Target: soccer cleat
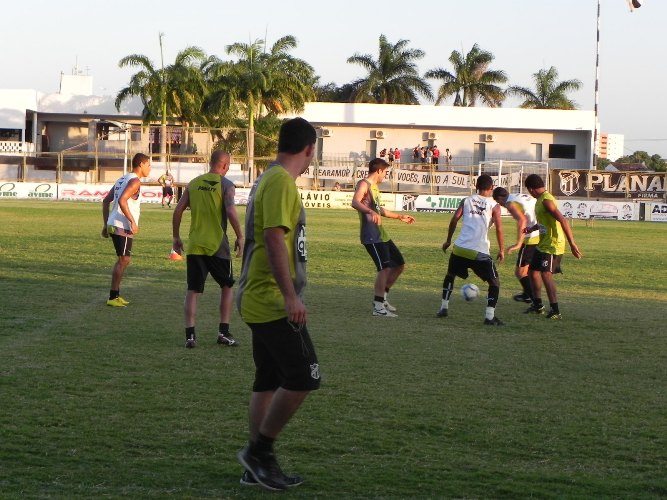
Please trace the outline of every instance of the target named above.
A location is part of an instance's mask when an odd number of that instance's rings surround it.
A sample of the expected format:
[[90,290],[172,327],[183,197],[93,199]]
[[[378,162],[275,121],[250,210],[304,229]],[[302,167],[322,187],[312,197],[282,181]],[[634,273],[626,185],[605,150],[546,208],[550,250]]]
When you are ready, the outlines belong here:
[[115,297],[117,298],[107,300],[106,304],[107,306],[116,307],[126,307],[127,303],[122,299],[119,297]]
[[533,314],[531,313],[540,314],[544,314],[545,310],[545,309],[544,305],[536,306],[534,304],[530,304],[532,305],[523,313],[528,314]]
[[484,325],[499,326],[504,326],[504,323],[498,318],[494,316],[494,318],[489,320],[490,319],[485,319],[484,321]]
[[518,302],[530,303],[533,301],[524,293],[518,293],[520,294],[515,294],[513,297],[514,300]]
[[397,309],[386,300],[385,300],[383,304],[386,310],[390,312],[396,312]]
[[250,474],[255,481],[268,490],[277,491],[285,490],[287,487],[284,474],[282,473],[273,453],[253,454],[250,451],[248,445],[237,453],[237,458],[239,462]]
[[197,343],[195,338],[193,337],[194,338],[187,339],[185,343],[185,347],[188,348],[192,348],[196,347]]
[[373,308],[373,316],[386,317],[397,317],[398,315],[388,310],[383,306],[379,306],[374,305]]
[[225,345],[231,347],[238,347],[239,345],[238,340],[234,339],[232,335],[228,333],[227,335],[223,334],[224,333],[219,333],[217,339],[217,343],[223,345]]
[[130,302],[119,296],[117,298],[120,302],[126,306],[130,304]]
[[552,310],[546,315],[547,320],[548,319],[555,320],[560,320],[562,319],[562,315]]
[[[283,479],[287,487],[295,487],[300,485],[304,482],[303,478],[297,475],[290,476],[283,473]],[[246,486],[256,486],[259,484],[253,477],[251,473],[247,470],[245,470],[240,480],[240,484]]]
[[437,312],[436,316],[440,318],[447,317],[448,315],[448,309],[444,308],[442,308]]

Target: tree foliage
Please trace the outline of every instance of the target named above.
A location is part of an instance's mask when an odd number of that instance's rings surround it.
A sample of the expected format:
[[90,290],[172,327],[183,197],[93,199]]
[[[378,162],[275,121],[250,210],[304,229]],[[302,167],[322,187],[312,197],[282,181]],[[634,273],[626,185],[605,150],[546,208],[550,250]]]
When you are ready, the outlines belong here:
[[454,106],[475,106],[479,100],[490,107],[500,107],[505,99],[505,93],[499,85],[507,82],[508,78],[505,72],[501,70],[490,70],[489,66],[495,58],[491,52],[480,49],[478,45],[474,44],[471,50],[466,55],[454,50],[448,59],[453,68],[453,73],[440,67],[427,71],[425,77],[443,81],[438,90],[435,104],[437,105],[454,95]]
[[542,69],[533,74],[534,89],[518,86],[510,86],[507,90],[507,94],[517,96],[524,101],[520,104],[520,108],[543,109],[577,109],[577,104],[567,96],[568,93],[576,91],[580,89],[583,83],[576,79],[562,81],[558,81],[558,70],[553,66],[548,69]]
[[353,102],[360,102],[384,104],[419,104],[419,96],[432,100],[432,92],[428,83],[420,77],[415,61],[424,57],[425,53],[421,50],[408,48],[409,40],[400,40],[395,44],[391,44],[383,34],[379,36],[379,49],[377,61],[371,54],[356,54],[348,58],[348,63],[361,65],[366,71],[367,75],[351,83],[352,91],[351,97]]
[[630,155],[619,158],[616,162],[619,163],[643,163],[648,169],[662,172],[667,171],[667,163],[659,154],[650,155],[644,151],[636,151]]

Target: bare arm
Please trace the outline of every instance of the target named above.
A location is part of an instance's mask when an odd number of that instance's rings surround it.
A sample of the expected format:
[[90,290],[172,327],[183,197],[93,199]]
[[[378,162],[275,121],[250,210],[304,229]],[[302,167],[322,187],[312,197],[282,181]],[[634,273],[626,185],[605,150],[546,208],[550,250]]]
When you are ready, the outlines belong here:
[[128,199],[132,197],[140,191],[140,180],[137,178],[133,178],[125,188],[118,201],[120,210],[123,213],[130,223],[131,233],[136,234],[140,231],[130,211],[127,203]]
[[459,206],[453,215],[448,228],[448,232],[446,241],[441,245],[444,253],[451,245],[451,240],[456,229],[458,222],[463,214],[463,200],[461,200]]
[[102,204],[103,228],[101,232],[101,236],[108,239],[107,223],[109,215],[109,207],[114,195],[114,189],[113,185],[112,187],[104,198]]
[[500,205],[496,205],[492,211],[492,219],[494,224],[496,228],[496,236],[499,248],[498,253],[497,259],[499,263],[504,262],[504,237],[503,233],[501,213],[501,209]]
[[511,202],[506,205],[507,210],[508,210],[517,223],[517,239],[515,244],[507,248],[507,253],[510,254],[514,251],[519,249],[522,245],[525,237],[524,231],[526,228],[526,218],[522,211],[517,207],[515,203]]
[[351,206],[356,210],[363,214],[372,222],[376,224],[381,224],[381,216],[364,204],[362,199],[367,195],[369,187],[367,182],[360,181],[357,185],[352,201]]
[[288,254],[288,250],[285,243],[284,237],[286,230],[282,227],[264,229],[263,233],[265,241],[267,255],[272,273],[282,294],[285,301],[285,307],[288,314],[288,321],[297,324],[305,324],[307,319],[307,311],[305,306],[298,296],[295,290],[289,267]]
[[242,255],[243,251],[244,240],[234,200],[235,196],[235,187],[231,186],[225,193],[225,204],[227,217],[235,233],[236,237],[234,248],[236,251],[237,256]]
[[556,205],[550,200],[544,200],[543,205],[548,212],[560,223],[562,227],[571,249],[572,254],[578,259],[582,258],[582,253],[578,248],[574,240],[573,234],[571,230],[570,226],[566,219],[558,209]]
[[180,227],[182,220],[182,216],[185,210],[189,205],[189,192],[187,187],[183,192],[183,194],[175,208],[172,217],[172,235],[173,239],[172,246],[173,250],[179,254],[182,254],[183,248],[183,243],[180,236]]
[[389,210],[382,207],[382,216],[392,219],[397,219],[408,224],[411,224],[415,222],[415,220],[413,216],[406,214],[400,214]]

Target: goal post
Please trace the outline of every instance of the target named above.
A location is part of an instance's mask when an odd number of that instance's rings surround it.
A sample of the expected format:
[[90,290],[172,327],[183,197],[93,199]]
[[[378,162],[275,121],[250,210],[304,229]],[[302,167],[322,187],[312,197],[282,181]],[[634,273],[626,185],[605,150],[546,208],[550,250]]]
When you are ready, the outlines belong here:
[[495,160],[491,161],[483,161],[479,162],[477,175],[487,174],[494,178],[495,185],[504,187],[511,193],[521,193],[525,192],[524,181],[527,176],[531,174],[537,174],[543,178],[547,190],[549,190],[549,167],[548,162],[528,161],[518,161]]

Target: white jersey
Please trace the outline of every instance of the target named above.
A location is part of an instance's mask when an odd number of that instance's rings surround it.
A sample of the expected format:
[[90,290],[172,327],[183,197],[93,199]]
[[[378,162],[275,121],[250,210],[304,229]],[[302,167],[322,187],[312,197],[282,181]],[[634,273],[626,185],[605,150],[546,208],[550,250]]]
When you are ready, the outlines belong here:
[[[139,177],[135,173],[131,172],[119,178],[113,186],[114,196],[109,216],[107,221],[107,225],[122,228],[127,231],[131,231],[130,223],[126,216],[121,211],[118,201],[128,184],[134,179]],[[133,217],[136,224],[139,225],[140,207],[140,190],[133,196],[127,200],[129,210]]]
[[488,231],[493,222],[492,217],[492,210],[498,204],[491,198],[484,197],[476,194],[463,199],[463,213],[462,217],[463,223],[461,231],[458,237],[454,243],[455,246],[464,249],[471,250],[488,255],[490,251],[490,242],[488,238]]
[[[526,219],[526,227],[534,227],[537,223],[536,215],[535,213],[536,199],[530,195],[522,194],[510,194],[507,199],[507,203],[515,203],[519,205]],[[526,234],[524,238],[525,244],[537,244],[539,237],[539,230],[534,231]]]

